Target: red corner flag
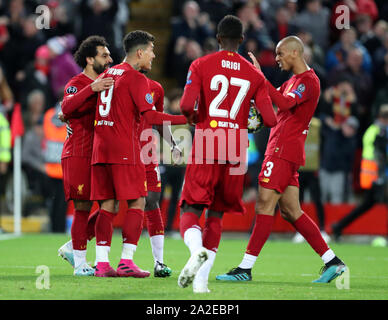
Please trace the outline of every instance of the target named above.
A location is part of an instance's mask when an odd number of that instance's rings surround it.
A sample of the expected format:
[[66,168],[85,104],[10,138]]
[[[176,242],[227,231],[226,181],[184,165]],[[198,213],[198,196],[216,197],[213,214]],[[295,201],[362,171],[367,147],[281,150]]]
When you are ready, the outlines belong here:
[[15,103],[14,108],[12,115],[11,122],[11,132],[12,146],[14,146],[14,142],[16,137],[21,136],[23,136],[24,132],[24,127],[22,115],[21,111],[21,107],[20,103]]

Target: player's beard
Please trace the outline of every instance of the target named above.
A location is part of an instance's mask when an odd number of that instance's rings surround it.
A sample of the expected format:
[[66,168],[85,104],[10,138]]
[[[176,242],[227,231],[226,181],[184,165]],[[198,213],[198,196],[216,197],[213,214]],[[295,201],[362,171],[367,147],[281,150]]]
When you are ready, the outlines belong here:
[[109,66],[109,64],[103,65],[99,63],[95,60],[93,64],[93,70],[98,74],[100,74],[104,72]]

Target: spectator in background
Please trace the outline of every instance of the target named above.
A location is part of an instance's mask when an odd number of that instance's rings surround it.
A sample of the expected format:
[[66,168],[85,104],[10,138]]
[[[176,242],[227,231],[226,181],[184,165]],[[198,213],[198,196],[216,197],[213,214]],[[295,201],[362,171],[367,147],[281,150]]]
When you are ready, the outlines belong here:
[[[2,203],[2,199],[5,193],[5,188],[7,177],[8,170],[8,166],[11,161],[11,133],[9,123],[4,113],[0,111],[0,205]],[[0,210],[2,210],[2,205],[1,205]]]
[[343,15],[343,10],[336,10],[340,6],[346,6],[349,10],[350,15],[349,16],[349,20],[350,24],[353,24],[359,15],[366,15],[370,17],[374,22],[378,16],[378,8],[373,0],[338,0],[335,4],[331,12],[330,24],[332,33],[332,40],[337,41],[341,31],[336,25],[338,17],[343,23],[343,19],[339,16]]
[[41,118],[38,119],[29,126],[23,138],[22,151],[22,163],[23,169],[26,174],[28,182],[29,189],[34,195],[38,195],[46,197],[48,192],[45,184],[46,178],[47,180],[46,174],[44,158],[42,149],[44,136],[43,129],[43,117],[41,114]]
[[295,20],[296,25],[299,29],[308,31],[312,36],[315,42],[324,50],[328,47],[329,43],[329,24],[330,12],[328,8],[322,6],[321,0],[306,0],[306,8],[302,12],[298,14]]
[[71,50],[75,47],[76,43],[75,36],[71,35],[67,35],[62,37],[56,37],[52,38],[47,41],[47,45],[50,50],[51,57],[50,64],[50,78],[52,93],[57,100],[63,92],[64,88],[66,84],[72,77],[81,72],[80,67],[76,64],[72,55]]
[[[68,34],[73,34],[75,31],[74,22],[71,16],[69,16],[69,3],[65,3],[58,0],[50,0],[45,4],[49,7],[50,13],[50,27],[47,29],[43,29],[46,39],[52,38],[56,36],[62,36]],[[70,1],[70,6],[72,3]]]
[[47,190],[49,194],[46,199],[48,203],[49,213],[51,225],[51,232],[63,233],[66,229],[66,218],[67,204],[65,200],[63,185],[63,175],[61,165],[61,156],[63,145],[67,135],[66,124],[58,119],[58,113],[61,111],[60,102],[55,107],[47,110],[44,115],[43,122],[43,132],[44,136],[43,143],[43,153],[45,169]]
[[322,69],[323,68],[325,67],[325,53],[321,47],[315,43],[315,42],[312,36],[308,31],[304,30],[299,30],[297,34],[297,35],[303,42],[306,45],[311,48],[312,54],[312,59],[314,63],[320,65]]
[[358,33],[358,37],[359,41],[367,50],[369,54],[373,57],[377,49],[382,46],[382,39],[374,31],[372,18],[368,15],[364,14],[358,16],[355,22],[356,29]]
[[88,37],[88,36],[95,35],[103,36],[111,45],[110,50],[113,61],[120,61],[123,57],[123,52],[121,46],[116,48],[114,24],[118,8],[118,0],[81,0],[80,4],[81,32],[78,40],[80,42]]
[[377,82],[377,84],[379,88],[377,92],[376,97],[372,106],[372,119],[376,119],[379,113],[380,106],[384,104],[388,104],[388,52],[385,56],[385,64],[383,65],[381,73],[378,79],[381,83]]
[[[171,190],[171,194],[167,211],[166,235],[175,236],[172,229],[173,223],[177,208],[177,205],[183,182],[185,171],[185,164],[187,163],[188,153],[188,146],[179,145],[179,146],[183,152],[183,164],[179,165],[164,164],[160,165],[160,169],[162,182],[161,197],[160,199],[161,205],[164,198],[166,187],[170,186]],[[182,88],[174,88],[169,94],[169,103],[166,111],[165,112],[173,115],[177,115],[181,114],[180,107],[180,102],[183,92]],[[180,137],[174,134],[175,131],[180,128],[187,128],[187,125],[183,126],[174,126],[171,128],[174,137],[179,144]],[[170,150],[168,150],[168,155],[171,156]],[[178,231],[177,236],[180,237]],[[173,163],[171,160],[169,163]]]
[[[335,204],[346,202],[347,198],[348,186],[351,185],[349,178],[349,174],[353,168],[353,164],[357,143],[357,139],[356,135],[358,129],[359,123],[356,117],[349,115],[345,118],[342,114],[337,114],[337,118],[328,116],[324,117],[324,126],[322,130],[323,142],[321,168],[319,174],[323,202],[329,202]],[[349,100],[355,98],[349,98],[349,94],[355,96],[349,84],[341,83],[342,88],[339,96],[346,95]],[[338,104],[333,103],[333,111],[337,109]]]
[[296,25],[296,21],[298,13],[298,0],[285,0],[285,4],[284,4],[288,11],[290,16],[290,23]]
[[371,57],[367,50],[357,39],[357,34],[354,28],[344,29],[341,34],[339,41],[333,45],[327,53],[326,60],[326,68],[329,72],[335,68],[346,63],[347,57],[349,53],[352,49],[356,48],[360,50],[362,54],[362,69],[369,73],[372,71],[372,62]]
[[321,90],[325,90],[327,81],[326,76],[326,70],[318,63],[314,60],[314,57],[312,49],[307,45],[305,45],[304,50],[304,58],[307,64],[312,68],[313,68],[315,72],[320,80],[321,84]]
[[377,49],[374,55],[375,71],[374,73],[375,81],[378,87],[383,86],[387,80],[387,76],[386,69],[388,57],[388,31],[387,31],[382,38],[382,45],[381,47]]
[[27,108],[26,112],[23,113],[24,118],[23,121],[27,129],[28,128],[33,127],[43,116],[44,110],[45,112],[46,102],[44,94],[41,90],[37,89],[35,89],[30,92],[27,97]]
[[20,78],[20,74],[29,62],[33,60],[37,48],[45,42],[45,38],[41,30],[37,29],[35,24],[36,16],[34,15],[29,15],[18,25],[13,26],[9,28],[10,38],[5,47],[3,52],[4,64],[7,69],[7,73],[10,84],[13,89],[17,90],[16,81]]
[[[245,2],[238,2],[234,7],[234,11],[236,15],[241,21],[243,25],[244,35],[244,40],[239,49],[239,53],[246,58],[249,59],[247,52],[251,52],[258,56],[264,49],[271,53],[272,56],[271,63],[275,63],[274,62],[272,51],[274,47],[274,44],[269,35],[266,27],[264,23],[260,18],[256,10],[257,9],[254,3],[250,1]],[[259,57],[259,62],[262,62]]]
[[347,215],[339,221],[332,225],[332,229],[335,239],[338,240],[342,234],[343,229],[364,214],[378,202],[386,202],[384,195],[387,178],[387,174],[388,126],[388,105],[381,105],[378,117],[372,125],[368,128],[363,137],[363,146],[360,179],[361,187],[365,190],[364,197],[360,205],[355,208]]
[[182,88],[185,86],[186,82],[187,73],[190,66],[193,61],[198,58],[202,56],[202,49],[199,43],[194,40],[187,39],[181,36],[176,43],[174,54],[174,74],[177,81],[179,87]]
[[50,50],[47,45],[42,45],[36,50],[35,55],[35,59],[28,64],[24,71],[19,73],[19,81],[18,88],[20,88],[20,102],[21,102],[23,111],[27,110],[27,104],[28,106],[27,98],[30,92],[34,90],[38,90],[43,92],[45,101],[47,106],[54,105],[54,100],[51,91],[49,79],[50,67],[51,54]]
[[211,23],[211,27],[214,32],[216,28],[216,26],[220,20],[231,12],[231,8],[230,4],[228,0],[206,0],[208,1],[204,1],[202,5],[200,5],[201,9],[203,12],[208,14]]
[[9,85],[7,81],[6,76],[0,63],[0,112],[1,112],[5,115],[13,109],[14,100],[14,96]]
[[360,122],[360,133],[363,133],[366,129],[370,122],[370,117],[371,103],[373,100],[373,84],[371,75],[366,72],[362,69],[363,59],[363,52],[358,48],[352,48],[349,52],[347,56],[345,65],[337,66],[328,76],[330,86],[340,78],[345,77],[350,80],[357,98],[357,110],[355,114]]
[[182,17],[177,17],[172,19],[172,32],[167,50],[166,67],[166,74],[169,76],[173,76],[177,69],[174,62],[174,57],[177,53],[181,54],[186,43],[190,40],[196,41],[201,47],[206,39],[213,36],[213,32],[209,26],[209,15],[206,13],[201,13],[198,3],[194,1],[188,1],[183,5],[182,12]]
[[296,35],[298,28],[294,25],[290,23],[291,15],[286,7],[279,7],[276,12],[275,19],[268,23],[269,34],[271,37],[272,41],[276,43],[287,36],[292,35]]

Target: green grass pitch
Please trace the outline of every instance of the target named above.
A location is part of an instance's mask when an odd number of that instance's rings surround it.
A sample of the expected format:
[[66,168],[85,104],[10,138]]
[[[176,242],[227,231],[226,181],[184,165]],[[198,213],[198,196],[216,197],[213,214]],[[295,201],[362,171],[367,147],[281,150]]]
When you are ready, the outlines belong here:
[[[0,240],[0,299],[38,300],[53,299],[83,299],[92,300],[96,299],[163,300],[273,300],[320,300],[355,299],[359,300],[388,299],[388,249],[354,244],[334,244],[330,247],[346,262],[349,268],[348,282],[341,280],[342,286],[349,284],[348,288],[338,289],[335,280],[328,284],[313,284],[312,281],[318,277],[318,272],[322,264],[321,260],[307,244],[294,244],[284,241],[270,241],[265,245],[253,270],[253,281],[249,282],[228,283],[216,281],[214,276],[225,272],[239,264],[249,239],[222,239],[214,266],[211,272],[209,282],[210,294],[194,294],[191,287],[184,289],[178,288],[177,279],[181,269],[189,257],[189,252],[182,240],[165,239],[165,261],[173,270],[172,277],[163,279],[151,277],[145,279],[77,277],[72,276],[73,270],[68,263],[57,256],[57,249],[70,238],[65,235],[41,234],[38,235],[24,235],[18,239]],[[143,269],[153,270],[153,261],[150,244],[148,237],[142,235],[135,256],[135,262]],[[120,257],[121,249],[120,235],[114,235],[110,257],[112,266],[116,267]],[[49,268],[49,289],[38,289],[36,284],[41,282],[38,278],[41,273],[36,273],[37,267],[43,265]],[[88,261],[94,262],[95,253],[93,240],[88,249]]]

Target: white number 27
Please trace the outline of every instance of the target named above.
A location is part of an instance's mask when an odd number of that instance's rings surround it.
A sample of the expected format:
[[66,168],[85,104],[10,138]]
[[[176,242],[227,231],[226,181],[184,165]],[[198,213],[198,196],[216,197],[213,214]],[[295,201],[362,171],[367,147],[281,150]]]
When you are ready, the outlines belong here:
[[213,117],[218,117],[229,118],[234,121],[240,109],[242,103],[247,94],[250,87],[250,81],[241,79],[239,78],[231,77],[230,81],[230,85],[241,87],[237,95],[229,112],[224,109],[220,109],[219,107],[228,94],[229,82],[228,78],[224,75],[218,74],[213,77],[211,81],[210,86],[211,90],[218,91],[220,83],[221,85],[220,91],[210,104],[209,109],[209,115]]

